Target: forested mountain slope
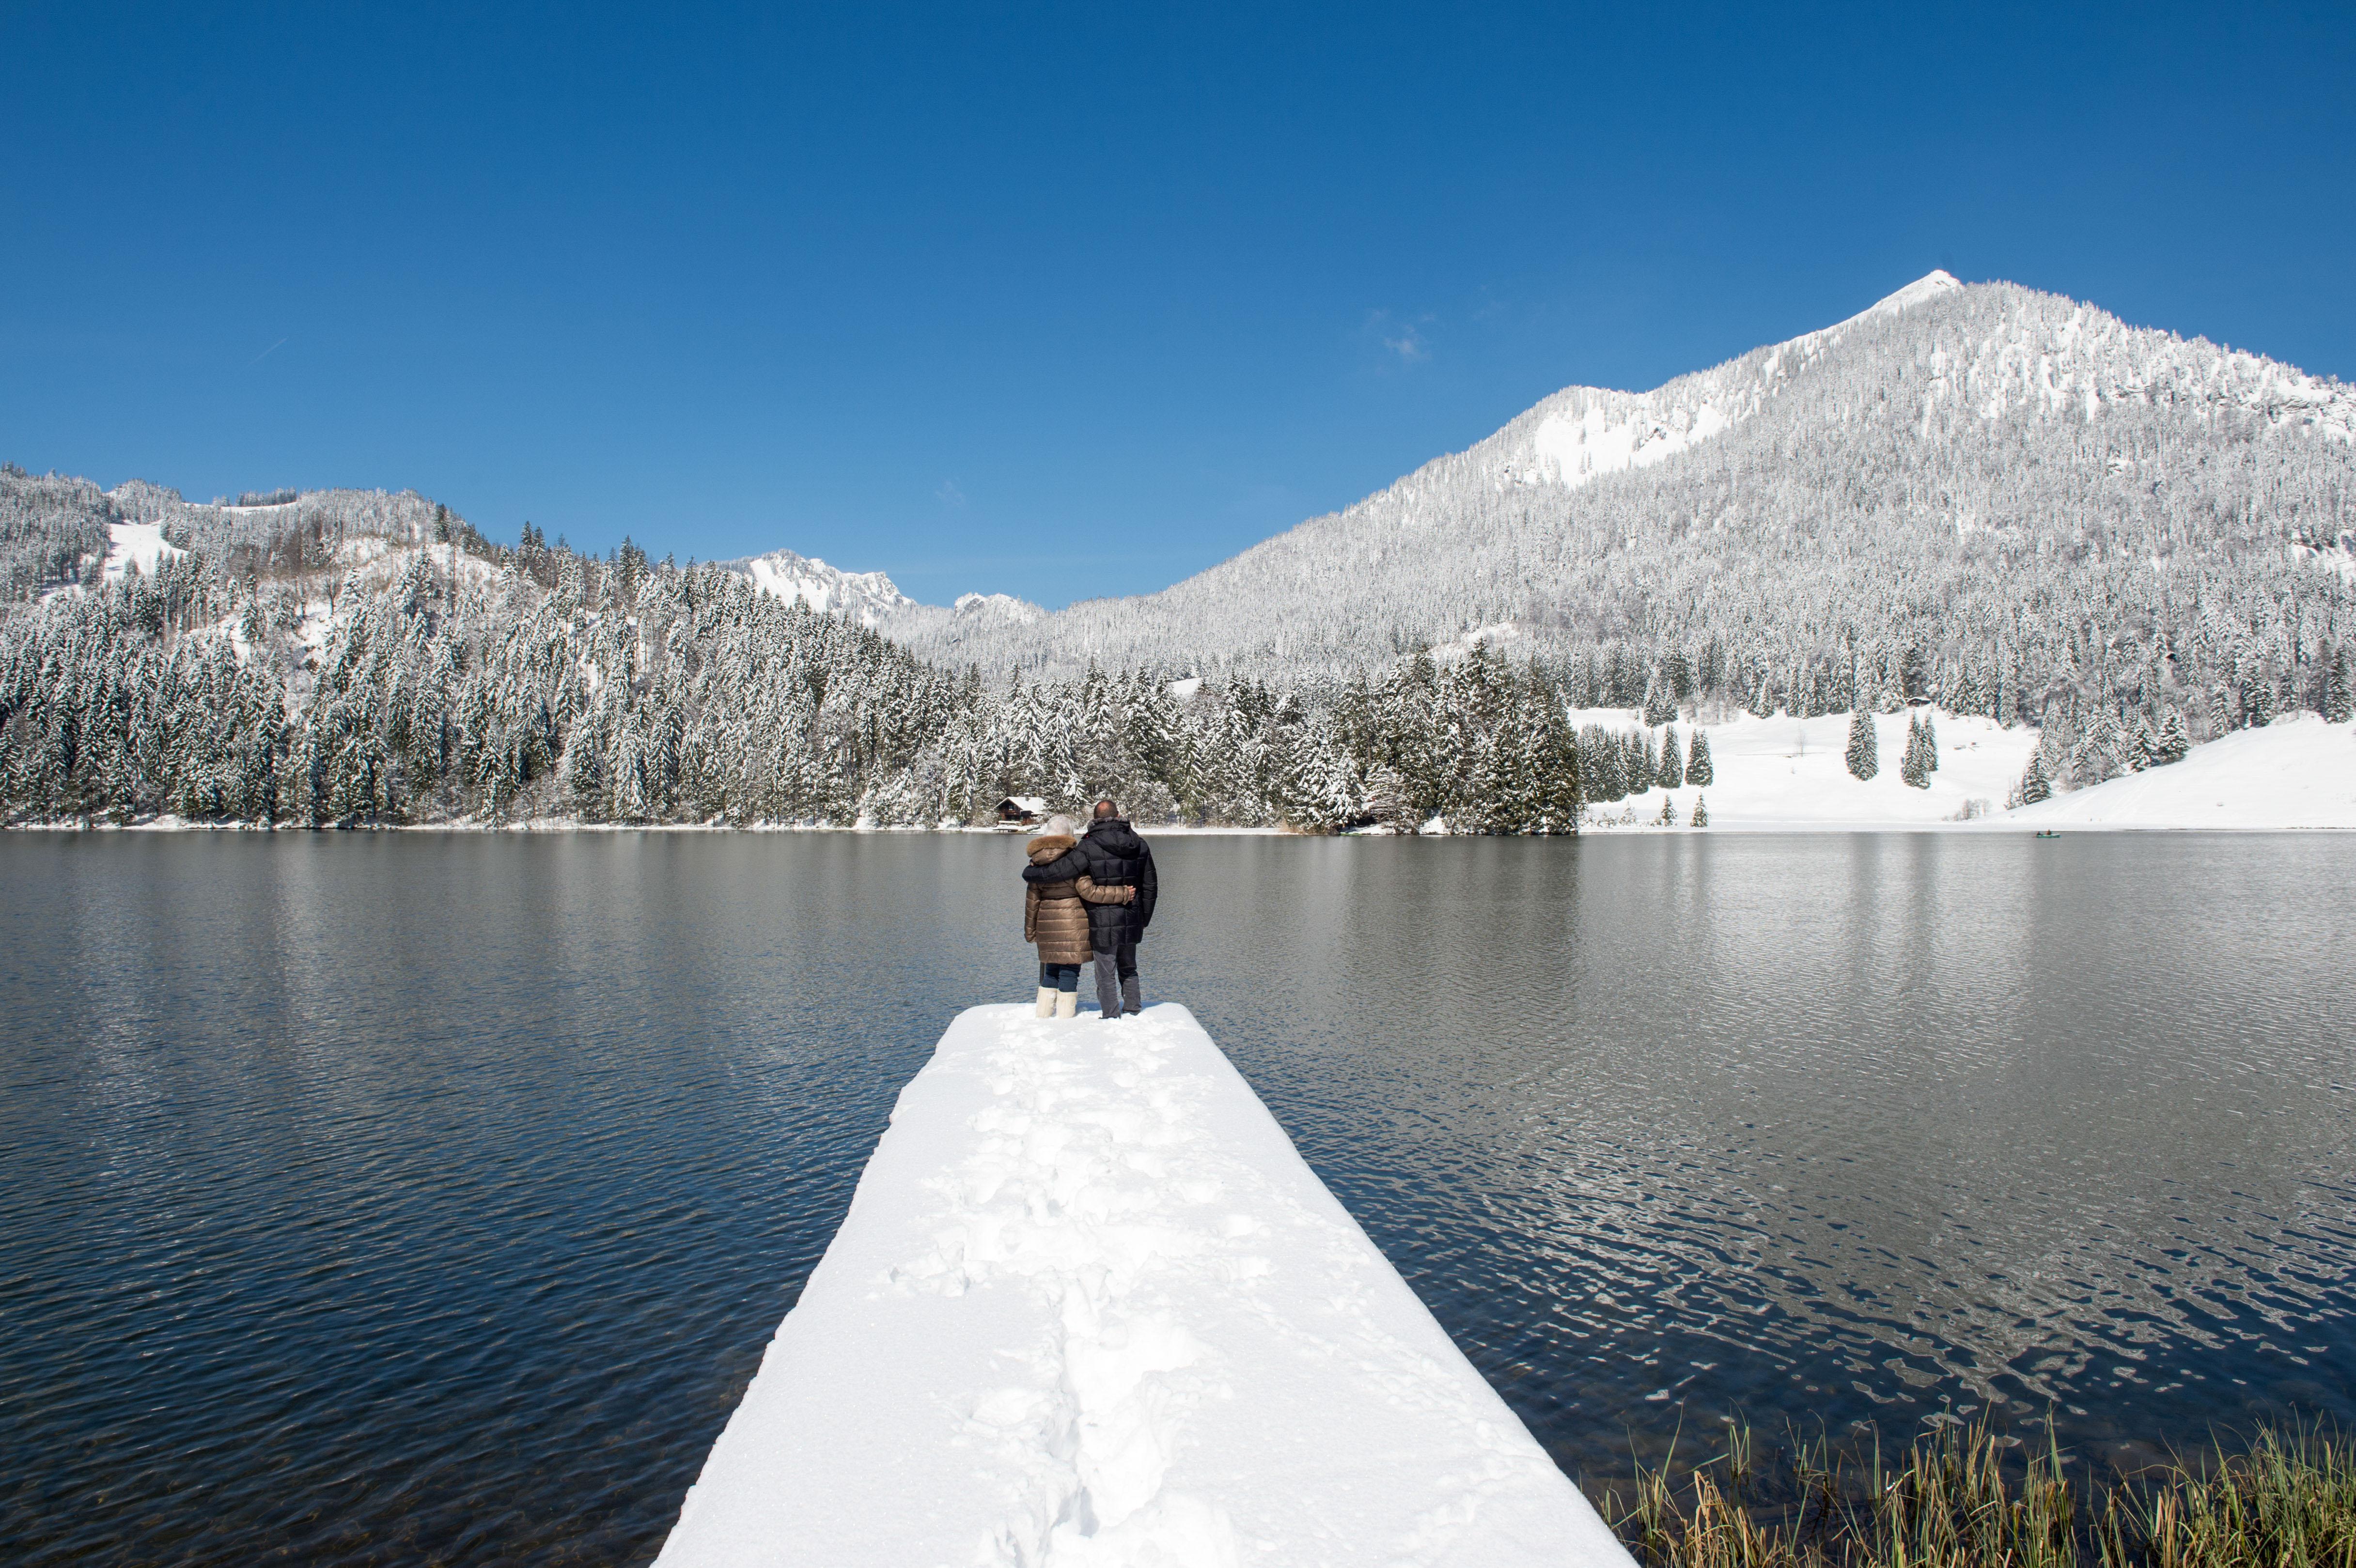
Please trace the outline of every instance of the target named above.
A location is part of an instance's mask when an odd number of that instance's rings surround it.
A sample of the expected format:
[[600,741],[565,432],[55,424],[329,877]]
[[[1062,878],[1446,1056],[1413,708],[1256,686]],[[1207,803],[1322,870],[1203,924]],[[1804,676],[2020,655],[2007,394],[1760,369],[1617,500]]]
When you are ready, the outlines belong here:
[[880,573],[851,576],[789,553],[683,570],[625,545],[599,560],[538,536],[498,546],[425,496],[353,491],[253,496],[205,507],[139,482],[113,489],[0,467],[0,822],[154,819],[299,824],[519,820],[932,823],[977,819],[1002,795],[1119,796],[1143,819],[1330,827],[1444,817],[1460,829],[1567,832],[1580,805],[1700,782],[1695,730],[1738,708],[1804,716],[1920,702],[2038,731],[2025,796],[2179,761],[2190,746],[2305,707],[2344,723],[2356,703],[2356,424],[2349,388],[2004,284],[1965,288],[1936,274],[1846,323],[1639,395],[1574,389],[1344,513],[1312,521],[1161,594],[1043,613],[1002,596],[914,606]]
[[1625,646],[1646,670],[1680,648],[1732,697],[1788,704],[1860,663],[1878,689],[1913,658],[1952,691],[1971,679],[2042,690],[2056,675],[2136,686],[2201,643],[2201,681],[2244,685],[2261,663],[2281,678],[2347,636],[2351,536],[2356,523],[2356,390],[2259,357],[2125,325],[2099,309],[2008,284],[1965,285],[1936,272],[1842,324],[1636,394],[1573,387],[1545,400],[1472,449],[1440,459],[1344,511],[1312,520],[1159,594],[1079,603],[1030,626],[881,623],[921,653],[1050,673],[1101,666],[1332,676],[1475,635],[1553,656]]
[[519,821],[931,825],[984,819],[1005,795],[1119,795],[1143,818],[1332,827],[1354,819],[1417,820],[1444,807],[1464,826],[1508,831],[1571,831],[1580,797],[1575,743],[1553,686],[1477,659],[1442,675],[1425,662],[1381,716],[1365,691],[1314,716],[1299,696],[1245,680],[1177,695],[1141,672],[1063,685],[984,688],[977,673],[932,667],[841,614],[821,613],[729,567],[657,564],[627,543],[603,560],[549,545],[530,528],[517,547],[494,546],[444,507],[411,494],[329,492],[207,507],[144,484],[115,489],[0,470],[0,506],[15,574],[0,610],[0,823],[190,821],[301,826]]

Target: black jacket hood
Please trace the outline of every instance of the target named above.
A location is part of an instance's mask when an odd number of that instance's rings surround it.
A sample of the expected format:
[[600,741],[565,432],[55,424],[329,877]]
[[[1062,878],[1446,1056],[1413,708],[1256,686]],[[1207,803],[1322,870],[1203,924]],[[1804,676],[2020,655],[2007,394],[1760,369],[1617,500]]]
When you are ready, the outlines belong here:
[[1139,859],[1144,851],[1143,842],[1127,820],[1116,817],[1099,818],[1087,828],[1086,837],[1096,841],[1124,859]]

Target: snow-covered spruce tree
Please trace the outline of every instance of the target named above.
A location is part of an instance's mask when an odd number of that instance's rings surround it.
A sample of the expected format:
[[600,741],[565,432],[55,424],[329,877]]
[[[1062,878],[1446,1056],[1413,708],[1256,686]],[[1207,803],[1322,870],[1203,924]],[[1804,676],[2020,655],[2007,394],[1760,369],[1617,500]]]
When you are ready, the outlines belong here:
[[1397,772],[1386,764],[1377,763],[1368,770],[1365,783],[1360,813],[1361,819],[1368,826],[1387,828],[1411,828],[1414,825],[1410,811],[1404,803],[1407,797],[1406,783]]
[[[1322,718],[1307,728],[1282,774],[1283,795],[1280,804],[1280,816],[1288,825],[1303,831],[1330,833],[1357,822],[1364,809],[1365,790],[1359,763],[1349,755],[1336,723],[1330,718]],[[1145,785],[1130,785],[1132,795]]]
[[1558,706],[1548,701],[1541,708],[1541,721],[1531,731],[1532,757],[1530,764],[1539,780],[1537,791],[1537,811],[1530,830],[1547,835],[1575,834],[1583,806],[1583,793],[1578,745]]
[[2333,663],[2328,683],[2324,711],[2327,721],[2334,723],[2348,723],[2356,718],[2356,668],[2351,668],[2351,661],[2356,659],[2343,645]]
[[1845,753],[1845,761],[1848,773],[1860,781],[1871,780],[1879,772],[1878,743],[1872,716],[1863,706],[1853,709]]
[[1611,655],[1608,705],[1622,708],[1637,708],[1645,700],[1645,675],[1641,662],[1633,649],[1624,642],[1614,645]]
[[2033,752],[2016,791],[2013,804],[2022,805],[2034,804],[2050,798],[2053,792],[2044,764],[2041,753]]
[[1667,681],[1656,675],[1647,688],[1643,707],[1644,721],[1649,727],[1656,728],[1671,721],[1677,712],[1674,695]]
[[1689,825],[1697,827],[1704,827],[1709,825],[1706,804],[1706,797],[1697,795],[1689,819]]
[[1930,785],[1929,771],[1925,758],[1926,746],[1919,722],[1910,720],[1908,737],[1901,759],[1900,773],[1901,781],[1911,787],[1926,790]]
[[1653,821],[1654,825],[1670,827],[1677,825],[1673,797],[1665,794],[1659,815]]
[[2155,740],[2152,752],[2152,765],[2166,765],[2182,761],[2190,749],[2190,740],[2180,712],[2171,708],[2165,715]]
[[1655,782],[1663,788],[1674,790],[1682,786],[1687,776],[1676,729],[1672,726],[1664,729],[1661,739]]
[[2069,716],[2057,706],[2047,709],[2036,750],[2048,786],[2057,794],[2079,787],[2083,781],[2074,777],[2071,770],[2076,746]]
[[[1490,832],[1555,833],[1576,831],[1578,794],[1577,748],[1563,717],[1562,698],[1546,669],[1535,664],[1517,675],[1501,668],[1494,677],[1481,676],[1485,694],[1479,700],[1491,710],[1488,773],[1497,782],[1475,809],[1487,813]],[[1471,680],[1476,673],[1468,667],[1466,677]]]
[[2130,749],[2130,739],[2108,707],[2098,708],[2083,731],[2073,757],[2073,780],[2081,788],[2118,775],[2126,771]]
[[1681,703],[1694,699],[1697,689],[1694,665],[1682,647],[1672,646],[1662,663],[1662,679],[1672,703]]
[[1707,732],[1697,728],[1693,732],[1686,771],[1687,782],[1698,786],[1706,786],[1714,782],[1714,768]]
[[1580,774],[1587,799],[1599,803],[1615,803],[1628,795],[1622,749],[1600,724],[1590,723],[1581,730],[1579,743]]
[[1936,772],[1939,766],[1937,750],[1938,742],[1933,714],[1931,709],[1925,709],[1922,715],[1922,731],[1923,739],[1924,766],[1926,772]]

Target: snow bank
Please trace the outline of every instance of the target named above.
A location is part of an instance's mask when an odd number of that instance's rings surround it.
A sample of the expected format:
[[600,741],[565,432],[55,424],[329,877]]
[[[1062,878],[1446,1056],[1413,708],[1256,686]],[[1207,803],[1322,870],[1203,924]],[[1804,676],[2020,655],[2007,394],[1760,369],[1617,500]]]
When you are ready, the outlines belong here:
[[2181,763],[2127,775],[2006,814],[2005,824],[2041,827],[2189,828],[2356,828],[2356,726],[2329,724],[2316,715],[2300,712],[2264,728],[2240,731],[2194,748]]
[[[1706,786],[1685,785],[1672,792],[1679,823],[1688,822],[1696,797],[1705,798],[1712,828],[1859,828],[1923,827],[1960,819],[1969,801],[1999,815],[2038,742],[2039,731],[2021,725],[2008,730],[1989,719],[1924,709],[1935,720],[1939,764],[1927,789],[1910,788],[1898,775],[1910,719],[1907,712],[1875,716],[1879,773],[1863,782],[1848,773],[1844,758],[1850,716],[1845,712],[1802,720],[1780,714],[1764,720],[1748,714],[1703,727],[1709,739],[1715,779]],[[1665,791],[1657,790],[1590,807],[1590,819],[1617,816],[1633,808],[1640,823],[1658,816]],[[1624,709],[1590,709],[1573,714],[1576,723],[1596,722],[1616,735],[1639,723]],[[1681,752],[1690,748],[1693,726],[1681,720],[1676,727]]]
[[971,1564],[1081,1565],[1085,1568],[1458,1564],[1628,1567],[1629,1556],[1301,1159],[1258,1099],[1186,1010],[1164,1004],[1134,1019],[1036,1020],[1027,1006],[969,1008],[902,1095],[842,1225],[710,1456],[658,1562],[666,1568]]

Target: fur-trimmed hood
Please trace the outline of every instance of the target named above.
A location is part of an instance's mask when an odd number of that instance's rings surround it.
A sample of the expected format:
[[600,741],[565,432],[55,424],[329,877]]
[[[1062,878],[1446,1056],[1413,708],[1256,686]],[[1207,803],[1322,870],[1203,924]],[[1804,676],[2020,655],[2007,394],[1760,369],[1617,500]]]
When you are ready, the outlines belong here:
[[1076,846],[1077,840],[1069,835],[1054,834],[1040,837],[1030,840],[1026,847],[1026,852],[1033,864],[1043,866],[1049,864],[1069,852]]

